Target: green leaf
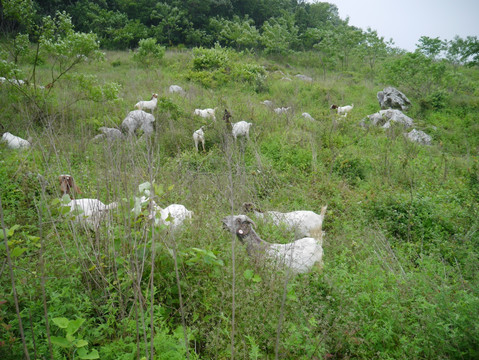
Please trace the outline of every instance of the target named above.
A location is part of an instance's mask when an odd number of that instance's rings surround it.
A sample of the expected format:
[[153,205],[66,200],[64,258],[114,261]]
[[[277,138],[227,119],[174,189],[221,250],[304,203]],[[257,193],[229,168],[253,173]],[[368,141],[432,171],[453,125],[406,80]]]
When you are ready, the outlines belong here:
[[245,270],[243,276],[244,274],[245,279],[250,280],[253,278],[254,272],[252,270],[248,269],[249,270]]
[[67,348],[71,347],[71,343],[67,341],[68,340],[62,337],[51,336],[50,339],[52,344],[66,348]]
[[78,353],[80,359],[99,359],[99,354],[97,350],[95,349],[94,349],[89,353],[86,352],[88,351],[84,348],[80,348],[77,353]]
[[72,335],[75,334],[80,327],[85,321],[86,320],[82,318],[78,318],[78,319],[70,321],[67,328],[67,333]]
[[88,341],[81,339],[79,339],[75,344],[75,345],[77,348],[81,348],[87,345],[88,345]]
[[253,282],[258,283],[262,281],[262,278],[257,274],[255,274],[252,279]]
[[28,250],[29,249],[25,248],[15,247],[11,252],[11,256],[13,257],[17,257],[21,256],[24,252]]
[[57,318],[53,318],[52,320],[54,323],[54,324],[61,328],[65,329],[67,328],[70,321],[70,320],[66,319],[68,318],[61,317]]

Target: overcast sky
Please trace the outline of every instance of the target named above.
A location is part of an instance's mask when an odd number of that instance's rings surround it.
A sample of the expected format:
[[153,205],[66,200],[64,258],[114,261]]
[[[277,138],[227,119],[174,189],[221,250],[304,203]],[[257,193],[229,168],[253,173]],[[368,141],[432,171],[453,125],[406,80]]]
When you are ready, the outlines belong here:
[[[386,40],[393,39],[396,46],[409,51],[414,51],[420,37],[427,36],[433,38],[438,37],[442,40],[451,40],[456,34],[463,38],[469,35],[479,37],[479,0],[403,0],[399,1],[383,0],[322,0],[334,4],[338,7],[340,18],[345,19],[349,16],[349,24],[365,30],[370,27]],[[318,2],[313,0],[308,2]]]

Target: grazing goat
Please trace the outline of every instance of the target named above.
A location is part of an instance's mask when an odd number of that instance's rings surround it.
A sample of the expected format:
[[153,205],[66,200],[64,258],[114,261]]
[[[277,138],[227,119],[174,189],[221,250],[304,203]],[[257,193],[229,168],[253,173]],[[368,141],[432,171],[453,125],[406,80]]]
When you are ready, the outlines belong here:
[[86,198],[82,199],[78,199],[70,201],[66,206],[70,206],[70,213],[76,214],[75,220],[80,223],[86,225],[91,229],[95,231],[99,228],[100,224],[107,214],[108,211],[117,207],[118,205],[116,202],[106,205],[97,199],[89,199]]
[[243,208],[246,213],[254,213],[255,216],[264,220],[269,221],[278,226],[284,224],[289,231],[294,231],[296,236],[299,237],[312,236],[312,231],[322,225],[324,218],[324,213],[318,214],[312,211],[302,210],[283,213],[275,211],[267,211],[263,212],[258,209],[251,203],[244,203]]
[[32,139],[30,138],[27,140],[23,139],[8,132],[5,132],[2,136],[2,142],[5,142],[8,147],[14,149],[30,148],[31,144]]
[[139,101],[139,102],[135,104],[135,108],[139,110],[151,110],[152,113],[156,108],[157,107],[158,95],[159,94],[154,93],[153,92],[151,100],[147,101]]
[[[184,205],[178,204],[172,204],[163,209],[153,200],[145,196],[140,197],[142,198],[136,198],[137,204],[138,209],[131,210],[139,214],[141,210],[141,205],[147,203],[148,201],[150,213],[148,217],[150,219],[154,219],[155,225],[166,225],[170,229],[175,230],[179,228],[183,223],[187,219],[193,217],[193,211],[188,210]],[[157,213],[161,214],[157,217]]]
[[74,199],[74,194],[81,194],[80,190],[77,186],[74,180],[73,176],[67,174],[63,174],[59,176],[60,189],[62,193],[62,197],[64,195],[68,195],[71,197],[70,198]]
[[235,140],[236,140],[238,136],[245,136],[249,141],[249,130],[252,124],[245,121],[239,121],[239,122],[232,124],[232,133]]
[[[302,273],[306,273],[312,270],[313,266],[318,265],[321,269],[322,265],[323,250],[322,245],[323,232],[321,224],[316,228],[311,231],[311,237],[306,237],[287,244],[270,243],[261,239],[253,229],[254,223],[247,215],[237,215],[235,216],[229,216],[222,219],[224,228],[237,235],[240,241],[246,244],[247,253],[256,260],[262,261],[266,260],[277,266],[289,268],[295,274]],[[324,216],[327,207],[323,207],[321,214]]]
[[135,110],[130,112],[122,122],[122,127],[130,136],[134,134],[136,130],[140,129],[147,135],[151,135],[154,131],[153,127],[153,123],[155,120],[154,116],[142,110]]
[[279,107],[281,108],[275,108],[274,111],[276,114],[284,114],[290,111],[291,109],[291,107]]
[[200,141],[202,143],[203,151],[204,153],[205,151],[205,135],[203,130],[204,126],[203,125],[200,129],[196,130],[193,134],[194,143],[195,143],[196,152],[198,152],[198,145]]
[[305,119],[312,121],[316,121],[315,120],[309,113],[305,112],[303,112],[302,115]]
[[331,105],[330,109],[337,109],[337,114],[341,116],[345,117],[347,116],[349,112],[351,112],[354,107],[354,104],[343,106],[339,106],[332,104],[334,105]]
[[93,139],[93,141],[97,141],[104,140],[112,141],[120,139],[122,139],[124,135],[122,133],[119,129],[113,128],[104,127],[100,127],[99,129],[102,133],[103,134],[96,135]]
[[206,119],[210,118],[214,121],[216,121],[215,113],[216,109],[217,108],[211,109],[213,108],[208,108],[204,109],[195,109],[194,112],[195,115],[200,116]]

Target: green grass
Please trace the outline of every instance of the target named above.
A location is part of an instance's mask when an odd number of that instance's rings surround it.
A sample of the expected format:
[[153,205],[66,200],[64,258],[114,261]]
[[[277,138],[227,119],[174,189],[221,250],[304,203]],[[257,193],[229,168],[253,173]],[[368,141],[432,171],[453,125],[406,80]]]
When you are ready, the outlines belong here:
[[[47,113],[48,124],[38,122],[31,106],[19,93],[3,84],[0,88],[1,122],[6,130],[23,137],[33,136],[33,148],[18,153],[0,144],[0,192],[6,228],[19,227],[9,239],[13,265],[27,347],[31,356],[50,358],[42,294],[42,275],[50,324],[54,317],[86,318],[77,337],[89,341],[89,349],[97,349],[101,359],[137,359],[150,350],[150,319],[154,317],[156,358],[186,358],[182,319],[186,325],[190,359],[231,359],[231,335],[234,324],[235,358],[274,359],[277,349],[282,359],[430,359],[473,359],[479,354],[478,237],[478,196],[477,120],[479,113],[477,101],[478,69],[462,69],[471,80],[450,92],[445,109],[420,108],[418,99],[410,98],[414,106],[409,113],[417,127],[433,135],[433,145],[425,147],[406,142],[401,128],[364,130],[357,124],[367,115],[380,110],[375,95],[387,85],[366,79],[359,64],[348,74],[328,72],[325,79],[313,56],[294,54],[282,59],[231,53],[211,73],[195,72],[192,51],[167,51],[159,67],[141,67],[127,52],[107,52],[105,62],[80,64],[77,73],[98,75],[99,83],[115,82],[121,85],[120,99],[108,102],[83,101],[71,78],[59,81],[53,90]],[[221,218],[233,212],[238,213],[247,200],[263,209],[285,211],[307,209],[319,212],[323,205],[328,205],[324,228],[324,269],[290,279],[251,261],[244,246],[221,227]],[[65,217],[55,200],[60,196],[56,177],[64,172],[73,175],[84,197],[122,203],[108,225],[102,226],[97,234],[86,233]],[[140,183],[153,180],[158,186],[158,203],[162,206],[181,202],[196,213],[192,222],[174,237],[163,229],[153,231],[144,218],[135,219],[131,210]],[[117,127],[138,100],[150,98],[152,92],[160,94],[154,135],[150,140],[134,139],[108,144],[90,142],[101,126]],[[0,358],[17,359],[23,355],[8,270],[0,272],[0,326]],[[221,119],[225,107],[233,114],[233,121],[252,121],[251,141],[225,141],[225,127]],[[267,241],[291,242],[291,234],[259,221],[256,231]],[[206,153],[194,152],[193,131],[206,124]],[[329,109],[331,103],[356,104],[347,119],[337,119]],[[219,107],[215,124],[194,116],[194,108]],[[292,106],[293,113],[280,116],[259,103],[268,98],[278,106]],[[166,247],[178,249],[178,276],[182,295],[180,304],[175,264]],[[186,97],[167,93],[171,84],[181,85],[187,93]],[[264,65],[268,76],[254,78],[255,65]],[[154,265],[153,316],[151,312],[150,274]],[[314,77],[311,84],[293,77],[299,73]],[[53,358],[67,356],[65,351],[54,345]],[[47,67],[39,68],[39,78],[48,81]],[[309,112],[317,121],[303,120],[301,112]],[[51,336],[63,336],[59,329],[51,325]],[[6,262],[5,245],[0,246],[2,264]],[[284,82],[277,69],[294,80]],[[157,255],[151,263],[153,247]]]

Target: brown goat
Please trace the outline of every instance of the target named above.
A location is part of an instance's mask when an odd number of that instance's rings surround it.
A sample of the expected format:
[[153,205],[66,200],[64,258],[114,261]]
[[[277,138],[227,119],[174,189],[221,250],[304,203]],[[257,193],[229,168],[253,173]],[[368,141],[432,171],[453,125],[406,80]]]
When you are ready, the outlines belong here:
[[75,183],[74,179],[71,175],[63,174],[59,176],[60,189],[62,193],[62,196],[66,194],[71,195],[69,196],[73,199],[74,198],[74,194],[81,194],[80,190]]

